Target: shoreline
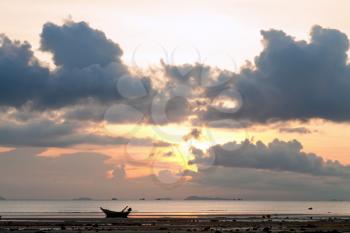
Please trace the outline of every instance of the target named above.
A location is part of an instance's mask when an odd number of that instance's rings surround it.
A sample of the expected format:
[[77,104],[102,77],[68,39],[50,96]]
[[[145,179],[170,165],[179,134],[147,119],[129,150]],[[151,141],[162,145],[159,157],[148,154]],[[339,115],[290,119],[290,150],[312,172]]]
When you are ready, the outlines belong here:
[[[128,218],[141,218],[145,217],[164,218],[176,217],[198,218],[198,217],[213,218],[219,217],[226,218],[236,218],[269,216],[274,217],[322,217],[326,218],[330,217],[345,218],[349,218],[350,220],[350,215],[331,213],[312,213],[308,214],[302,213],[272,213],[268,212],[264,214],[260,213],[224,213],[196,212],[132,212]],[[61,216],[66,218],[79,219],[89,218],[92,219],[102,219],[106,216],[101,212],[5,212],[1,213],[0,211],[0,216],[2,216],[2,220],[7,219],[25,219],[29,218],[38,219],[50,219],[51,216]]]
[[160,232],[158,233],[178,232],[178,233],[195,231],[202,232],[322,232],[350,232],[350,216],[323,216],[315,215],[311,216],[301,215],[296,216],[294,215],[271,215],[269,219],[264,215],[235,215],[237,216],[208,217],[185,217],[181,218],[177,217],[145,218],[112,219],[100,218],[52,218],[48,219],[32,218],[5,218],[0,221],[0,233],[8,233],[12,232],[17,233],[46,233],[50,232],[65,233],[80,233],[97,232],[101,233],[114,232],[136,233],[149,232]]
[[139,221],[148,220],[173,220],[180,219],[187,220],[185,219],[208,220],[208,221],[215,220],[223,220],[250,221],[297,221],[301,222],[310,221],[321,221],[325,220],[334,219],[342,220],[350,222],[350,215],[322,214],[252,214],[144,214],[146,213],[138,214],[139,213],[130,214],[127,219],[115,219],[105,218],[104,214],[96,213],[100,215],[98,216],[81,215],[77,216],[71,215],[66,215],[65,213],[57,214],[58,213],[50,215],[35,215],[31,214],[25,215],[0,215],[0,222],[42,222],[59,221],[63,222],[68,221],[77,221],[110,222],[123,220],[134,221],[141,220]]

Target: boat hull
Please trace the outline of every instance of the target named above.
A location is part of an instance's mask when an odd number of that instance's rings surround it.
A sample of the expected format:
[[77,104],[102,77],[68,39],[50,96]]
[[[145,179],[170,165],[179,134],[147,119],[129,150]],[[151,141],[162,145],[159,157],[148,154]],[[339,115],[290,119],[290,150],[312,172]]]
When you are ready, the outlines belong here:
[[130,212],[118,212],[109,210],[102,208],[100,208],[104,213],[106,216],[106,218],[127,218]]

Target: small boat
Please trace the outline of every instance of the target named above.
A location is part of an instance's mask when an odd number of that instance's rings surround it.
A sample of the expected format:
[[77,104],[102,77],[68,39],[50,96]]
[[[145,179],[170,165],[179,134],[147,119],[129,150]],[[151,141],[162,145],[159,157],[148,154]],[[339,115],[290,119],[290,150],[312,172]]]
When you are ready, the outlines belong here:
[[113,211],[106,209],[105,209],[101,207],[100,208],[104,213],[106,216],[106,218],[127,218],[130,213],[133,210],[130,208],[126,211],[124,210],[126,210],[128,206],[126,207],[121,211]]

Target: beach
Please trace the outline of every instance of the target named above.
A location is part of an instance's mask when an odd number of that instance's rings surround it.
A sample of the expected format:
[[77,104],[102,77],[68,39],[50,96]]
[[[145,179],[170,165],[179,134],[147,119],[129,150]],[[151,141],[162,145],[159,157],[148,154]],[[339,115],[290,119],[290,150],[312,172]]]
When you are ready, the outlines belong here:
[[2,219],[0,222],[0,232],[3,233],[37,233],[60,232],[70,233],[77,232],[81,233],[96,232],[102,233],[113,232],[138,233],[147,232],[222,232],[335,232],[350,232],[350,216],[337,216],[333,217],[327,216],[314,216],[298,215],[294,216],[288,215],[272,215],[274,216],[257,215],[243,216],[236,216],[204,217],[200,216],[184,217],[168,217],[136,218],[134,217],[126,219],[78,218],[65,219],[67,218],[47,219],[32,218]]
[[[9,201],[0,201],[0,233],[16,232],[27,233],[38,233],[61,232],[67,233],[116,232],[134,233],[151,232],[254,232],[350,232],[350,202],[311,202],[301,201],[297,202],[275,201],[193,201],[175,200],[157,201],[153,200],[137,201],[133,200],[103,201]],[[128,219],[107,219],[99,208],[101,206],[118,211],[127,205],[134,208]]]

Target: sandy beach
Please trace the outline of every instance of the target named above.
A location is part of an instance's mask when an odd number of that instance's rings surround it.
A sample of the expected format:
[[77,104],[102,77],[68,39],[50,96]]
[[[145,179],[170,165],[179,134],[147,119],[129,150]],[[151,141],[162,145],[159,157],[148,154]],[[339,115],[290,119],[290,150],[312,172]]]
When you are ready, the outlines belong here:
[[266,216],[257,215],[255,216],[243,216],[213,217],[209,218],[205,217],[161,218],[140,218],[118,219],[39,219],[32,218],[30,219],[2,219],[0,223],[0,233],[7,233],[11,232],[32,233],[61,232],[70,233],[77,232],[81,233],[96,232],[104,233],[111,232],[139,233],[146,232],[219,232],[335,232],[350,232],[350,217],[340,216],[333,217],[325,216],[284,216],[286,215]]

